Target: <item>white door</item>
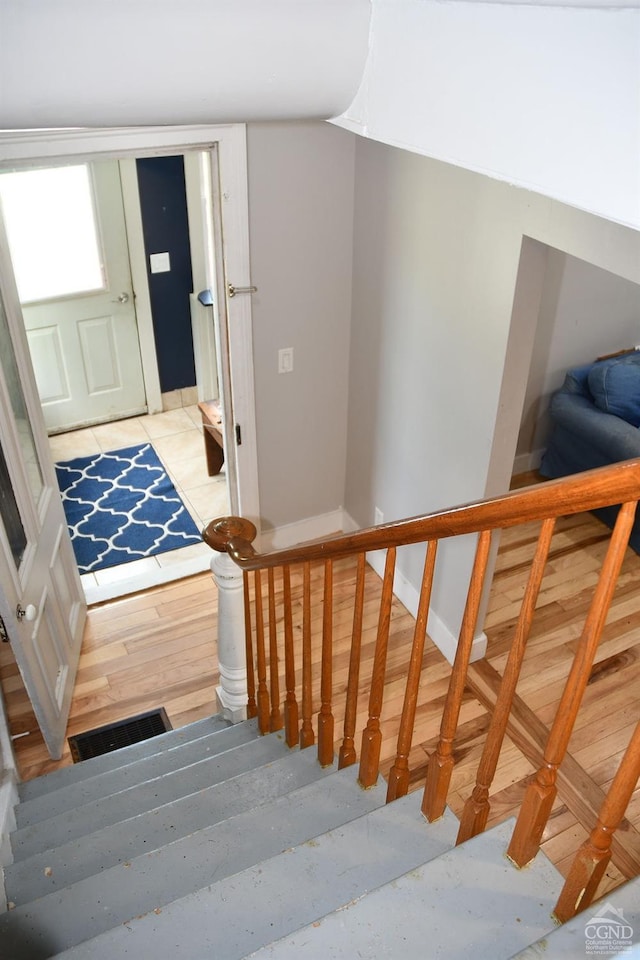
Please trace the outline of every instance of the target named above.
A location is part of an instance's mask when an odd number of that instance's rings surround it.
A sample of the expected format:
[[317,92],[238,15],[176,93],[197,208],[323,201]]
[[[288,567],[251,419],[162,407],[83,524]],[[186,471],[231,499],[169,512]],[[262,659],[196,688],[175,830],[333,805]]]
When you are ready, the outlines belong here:
[[118,161],[107,160],[59,167],[25,170],[1,175],[0,186],[6,226],[36,380],[48,433],[52,433],[147,412]]
[[0,616],[49,752],[56,759],[61,756],[86,614],[86,607],[50,458],[16,293],[5,239],[0,229]]

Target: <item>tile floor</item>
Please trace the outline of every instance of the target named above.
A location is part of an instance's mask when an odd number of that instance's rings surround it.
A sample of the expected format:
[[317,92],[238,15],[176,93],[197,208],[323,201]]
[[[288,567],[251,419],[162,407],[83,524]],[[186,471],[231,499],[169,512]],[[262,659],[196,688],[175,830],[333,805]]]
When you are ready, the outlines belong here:
[[[150,441],[199,529],[203,528],[211,519],[229,513],[227,485],[224,468],[218,476],[209,477],[207,473],[200,413],[196,404],[153,415],[147,415],[95,426],[50,437],[49,441],[54,463]],[[211,558],[211,550],[203,543],[82,576],[81,581],[89,603],[98,602],[207,569]]]

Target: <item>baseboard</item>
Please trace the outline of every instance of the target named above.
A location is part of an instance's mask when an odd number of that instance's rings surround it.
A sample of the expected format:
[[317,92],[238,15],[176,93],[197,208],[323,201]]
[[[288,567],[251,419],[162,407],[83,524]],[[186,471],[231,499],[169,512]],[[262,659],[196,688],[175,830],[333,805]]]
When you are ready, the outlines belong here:
[[[430,606],[427,631],[429,636],[451,665],[454,660],[458,642],[458,638],[442,620],[434,609]],[[394,579],[394,595],[404,605],[414,618],[418,616],[419,592],[401,572],[396,569]],[[481,631],[474,637],[470,661],[473,662],[485,656],[487,644],[487,638],[485,632]],[[367,560],[375,571],[381,578],[384,574],[385,551],[376,551],[367,553]],[[359,528],[350,516],[345,515],[345,532],[353,532]]]
[[327,513],[277,527],[261,530],[259,552],[268,552],[274,550],[284,549],[308,541],[325,537],[347,531],[344,525],[345,519],[345,513],[341,508]]
[[517,475],[523,473],[539,469],[544,452],[544,448],[517,455],[514,460],[513,469],[513,475]]

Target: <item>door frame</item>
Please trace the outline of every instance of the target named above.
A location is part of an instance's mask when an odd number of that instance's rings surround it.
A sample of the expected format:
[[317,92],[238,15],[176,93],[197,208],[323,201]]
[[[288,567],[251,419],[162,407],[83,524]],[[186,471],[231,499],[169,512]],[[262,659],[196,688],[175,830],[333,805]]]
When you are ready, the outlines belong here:
[[[56,130],[50,131],[16,131],[0,133],[0,168],[14,169],[79,159],[115,158],[119,160],[141,156],[158,156],[185,152],[192,149],[217,151],[219,165],[220,195],[219,209],[212,212],[225,243],[216,294],[221,307],[221,323],[227,317],[228,357],[220,358],[223,379],[227,378],[233,401],[233,414],[225,421],[225,443],[230,477],[237,479],[229,485],[231,512],[244,516],[260,526],[257,457],[257,445],[251,313],[251,296],[227,299],[225,285],[250,286],[246,128],[244,124],[224,124],[165,127]],[[143,336],[148,343],[150,315],[146,318],[142,310]],[[235,445],[236,425],[241,425],[242,446]]]

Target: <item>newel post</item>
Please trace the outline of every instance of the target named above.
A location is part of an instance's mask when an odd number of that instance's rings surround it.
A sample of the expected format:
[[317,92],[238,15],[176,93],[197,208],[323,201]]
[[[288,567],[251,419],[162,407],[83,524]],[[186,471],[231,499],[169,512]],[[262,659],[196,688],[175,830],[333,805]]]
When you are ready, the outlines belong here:
[[232,723],[237,723],[247,718],[247,679],[245,633],[243,572],[227,553],[227,545],[236,537],[252,543],[258,532],[250,521],[235,517],[223,517],[208,524],[203,533],[203,540],[215,551],[211,561],[212,575],[218,591],[218,656],[220,683],[216,690],[216,699],[219,712]]

